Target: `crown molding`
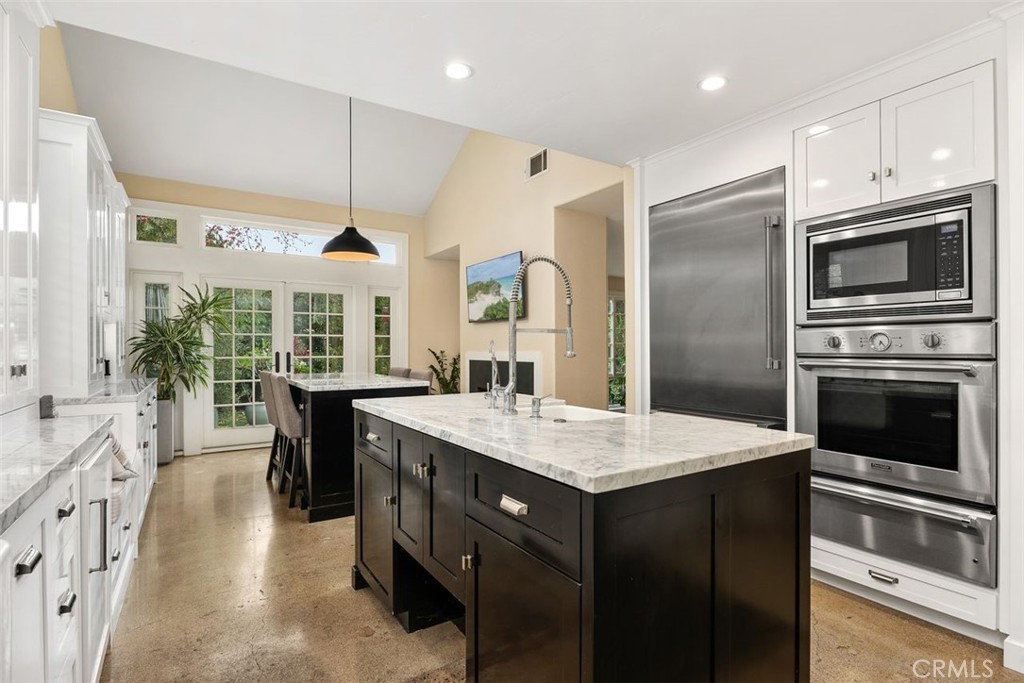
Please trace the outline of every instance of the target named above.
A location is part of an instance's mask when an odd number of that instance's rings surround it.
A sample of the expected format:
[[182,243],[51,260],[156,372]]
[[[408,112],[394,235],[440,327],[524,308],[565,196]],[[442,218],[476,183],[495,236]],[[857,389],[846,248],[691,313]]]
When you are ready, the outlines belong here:
[[1011,18],[1024,13],[1024,1],[1020,0],[1016,0],[1003,6],[997,8],[990,11],[990,15],[1004,22]]
[[55,22],[48,8],[43,0],[22,0],[18,4],[35,24],[41,28],[49,26],[54,26]]

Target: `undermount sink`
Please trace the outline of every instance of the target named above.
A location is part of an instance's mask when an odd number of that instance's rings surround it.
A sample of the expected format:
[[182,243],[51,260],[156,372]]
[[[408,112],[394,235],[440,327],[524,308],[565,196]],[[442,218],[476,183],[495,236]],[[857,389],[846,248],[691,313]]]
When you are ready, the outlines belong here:
[[581,422],[624,418],[625,414],[603,410],[567,405],[542,406],[541,411],[542,419],[551,420],[563,420],[567,422]]

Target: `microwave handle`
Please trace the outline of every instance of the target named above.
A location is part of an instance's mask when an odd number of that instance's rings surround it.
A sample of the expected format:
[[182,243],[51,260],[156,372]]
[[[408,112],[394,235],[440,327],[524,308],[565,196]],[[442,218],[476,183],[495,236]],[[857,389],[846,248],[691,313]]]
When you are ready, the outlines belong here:
[[978,519],[991,520],[992,516],[986,513],[970,511],[972,513],[961,512],[955,508],[939,509],[939,503],[929,501],[927,506],[922,506],[913,498],[894,493],[875,491],[870,492],[863,490],[859,487],[838,482],[827,482],[813,478],[810,485],[812,490],[855,499],[870,504],[918,513],[924,515],[960,524],[966,527],[974,526]]
[[869,361],[840,362],[818,361],[800,361],[797,366],[804,369],[826,368],[841,369],[894,370],[908,371],[941,372],[961,374],[971,377],[977,376],[978,368],[972,365],[909,364],[902,361],[898,364],[882,363],[873,363]]
[[764,215],[765,254],[765,367],[768,371],[781,369],[781,363],[774,355],[774,329],[775,325],[774,316],[773,259],[773,241],[775,229],[781,225],[781,217],[773,215]]

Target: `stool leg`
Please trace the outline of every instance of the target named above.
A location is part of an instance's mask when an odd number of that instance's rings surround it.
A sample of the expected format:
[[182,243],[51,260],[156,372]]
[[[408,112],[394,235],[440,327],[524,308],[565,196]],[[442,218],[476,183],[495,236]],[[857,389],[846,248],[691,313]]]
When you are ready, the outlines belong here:
[[308,470],[306,466],[305,451],[305,447],[304,439],[300,437],[298,450],[300,463],[300,476],[301,480],[300,499],[300,509],[304,510],[308,508],[310,503],[310,486],[308,476]]
[[272,447],[269,458],[266,476],[266,481],[271,481],[273,474],[275,468],[278,464],[276,459],[278,454],[278,435],[276,427],[273,439]]
[[291,441],[282,435],[280,436],[281,446],[280,462],[278,471],[279,475],[278,494],[284,494],[290,474],[291,454]]
[[292,446],[292,458],[291,477],[289,493],[289,508],[295,507],[297,498],[299,494],[299,489],[302,485],[302,462],[303,458],[297,447],[299,445],[298,440],[290,439]]

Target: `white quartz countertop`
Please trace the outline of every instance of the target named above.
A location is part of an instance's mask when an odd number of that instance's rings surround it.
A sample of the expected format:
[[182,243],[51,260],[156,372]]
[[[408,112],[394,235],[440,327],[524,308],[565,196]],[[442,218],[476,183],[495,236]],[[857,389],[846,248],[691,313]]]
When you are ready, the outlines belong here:
[[54,404],[58,406],[64,405],[119,403],[135,403],[140,395],[155,385],[155,379],[127,379],[109,383],[100,390],[84,397],[54,397]]
[[599,493],[766,458],[813,447],[813,436],[772,430],[729,421],[667,413],[639,416],[616,416],[602,420],[556,423],[551,418],[531,419],[529,397],[519,396],[517,416],[503,417],[500,409],[490,410],[482,394],[468,394],[365,399],[353,401],[353,407],[467,449],[591,493]]
[[75,417],[62,417],[41,420],[35,419],[0,437],[0,534],[5,531],[63,474],[77,465],[81,458],[92,453],[109,431],[114,417],[105,415]]
[[304,374],[287,376],[290,384],[302,390],[314,392],[319,391],[345,391],[400,388],[429,387],[431,383],[425,380],[417,380],[365,373],[326,373],[322,374]]

